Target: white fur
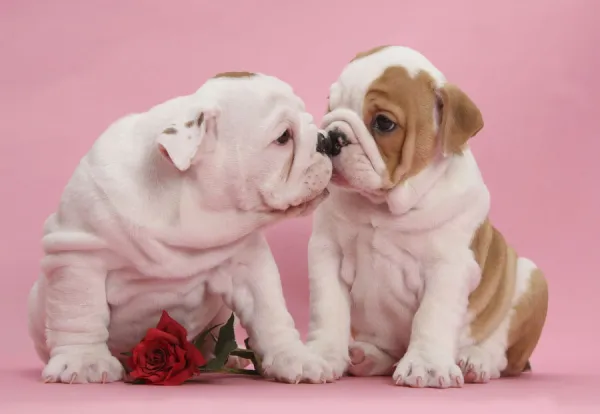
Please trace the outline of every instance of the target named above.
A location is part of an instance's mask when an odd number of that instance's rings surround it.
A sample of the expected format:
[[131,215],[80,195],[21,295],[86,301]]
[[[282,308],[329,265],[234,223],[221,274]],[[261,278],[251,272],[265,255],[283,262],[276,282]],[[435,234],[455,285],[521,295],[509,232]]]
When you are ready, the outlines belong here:
[[[441,87],[446,79],[430,62],[417,52],[407,48],[390,47],[349,64],[331,89],[330,102],[331,112],[323,119],[323,128],[330,130],[337,126],[347,132],[350,142],[333,161],[334,173],[343,176],[348,184],[331,186],[331,196],[316,211],[309,247],[309,269],[311,293],[311,313],[309,345],[328,360],[337,377],[347,370],[354,375],[380,375],[393,373],[395,383],[413,386],[444,387],[461,386],[464,377],[456,360],[461,350],[461,357],[475,359],[475,351],[460,346],[470,346],[468,330],[472,315],[467,314],[468,296],[480,282],[481,272],[470,249],[472,237],[489,212],[490,197],[472,153],[467,149],[463,155],[439,156],[420,173],[389,190],[382,172],[385,166],[369,132],[362,122],[362,104],[368,86],[390,65],[402,65],[413,77],[420,70],[427,71]],[[505,348],[509,316],[488,341],[494,349],[500,342]],[[520,281],[528,271],[520,261]],[[355,362],[349,368],[349,348]],[[524,290],[519,288],[515,298]],[[352,325],[354,338],[349,334]]]
[[[122,117],[107,129],[81,161],[65,189],[58,210],[49,217],[44,228],[42,273],[31,291],[29,301],[30,333],[41,359],[47,363],[42,375],[46,380],[60,382],[85,382],[116,381],[122,377],[121,365],[114,356],[131,349],[158,320],[163,309],[186,328],[191,339],[208,326],[225,322],[232,309],[250,335],[252,347],[261,355],[266,373],[277,380],[319,382],[332,378],[326,363],[303,345],[285,305],[278,270],[261,229],[280,220],[307,214],[322,200],[332,167],[328,158],[316,152],[317,128],[290,86],[273,77],[258,75],[247,78],[218,78],[207,81],[195,94],[172,99],[145,112]],[[293,140],[282,146],[274,142],[289,127],[293,132]],[[197,121],[203,112],[203,123],[190,125],[190,121]],[[168,157],[159,154],[160,145],[167,151]],[[176,133],[167,133],[165,128],[175,128]]]

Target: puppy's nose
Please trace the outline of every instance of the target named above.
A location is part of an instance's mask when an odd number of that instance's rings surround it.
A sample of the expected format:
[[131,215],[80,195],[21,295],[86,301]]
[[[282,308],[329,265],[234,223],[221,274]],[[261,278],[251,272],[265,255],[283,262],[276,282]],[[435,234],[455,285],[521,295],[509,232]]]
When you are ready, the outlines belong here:
[[320,153],[329,156],[331,156],[331,142],[325,135],[320,132],[318,134],[317,142],[317,146],[316,150]]
[[335,128],[328,132],[328,140],[330,141],[331,149],[330,153],[332,157],[340,154],[342,148],[348,145],[349,141],[345,133],[341,129]]

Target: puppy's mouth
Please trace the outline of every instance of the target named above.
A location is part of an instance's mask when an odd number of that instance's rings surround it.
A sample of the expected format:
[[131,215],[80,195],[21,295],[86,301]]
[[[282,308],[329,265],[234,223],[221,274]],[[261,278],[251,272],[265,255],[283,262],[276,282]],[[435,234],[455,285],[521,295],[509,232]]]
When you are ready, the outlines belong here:
[[330,181],[334,184],[341,187],[351,187],[351,185],[347,179],[341,174],[337,172],[333,172]]
[[325,199],[329,195],[329,191],[326,187],[322,192],[315,195],[315,196],[311,197],[300,203],[299,204],[290,206],[288,209],[293,208],[297,208],[309,205],[316,202],[319,202]]
[[381,198],[385,196],[386,191],[383,189],[371,189],[371,190],[354,186],[342,173],[334,169],[331,178],[330,182],[336,186],[344,189],[358,193],[372,201],[380,202]]
[[315,209],[319,204],[329,196],[329,190],[326,188],[321,192],[306,198],[297,203],[288,205],[284,208],[272,206],[268,201],[263,198],[263,205],[266,209],[262,210],[272,214],[279,214],[284,213],[287,215],[293,215],[294,213],[298,213],[304,210],[311,211]]

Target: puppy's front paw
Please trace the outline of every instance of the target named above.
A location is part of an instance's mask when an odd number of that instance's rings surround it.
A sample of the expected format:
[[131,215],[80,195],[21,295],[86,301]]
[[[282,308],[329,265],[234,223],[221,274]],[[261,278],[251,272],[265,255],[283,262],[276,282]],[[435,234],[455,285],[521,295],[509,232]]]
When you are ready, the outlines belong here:
[[[484,349],[478,346],[474,345],[461,350],[458,357],[458,364],[462,371],[466,383],[486,383],[490,381],[490,379],[495,379],[500,377],[500,371],[492,363],[492,356]],[[504,359],[504,354],[502,354],[501,359]]]
[[45,382],[80,383],[107,383],[121,380],[123,376],[123,369],[121,364],[115,357],[111,355],[108,349],[105,345],[82,345],[65,348],[53,354],[43,371],[42,377]]
[[408,351],[398,364],[393,375],[393,379],[397,385],[405,385],[420,388],[425,387],[438,388],[461,387],[464,382],[463,375],[460,368],[456,364],[453,358],[432,352],[428,352],[415,349]]
[[290,383],[298,383],[302,382],[315,383],[324,383],[329,381],[333,376],[325,360],[324,360],[304,346],[298,346],[277,352],[272,355],[267,354],[263,359],[261,363],[264,376],[283,382]]
[[350,358],[347,350],[342,347],[337,350],[336,347],[321,341],[309,341],[307,345],[314,353],[318,355],[326,361],[330,369],[332,376],[326,379],[329,382],[334,381],[342,377],[346,371],[350,362]]

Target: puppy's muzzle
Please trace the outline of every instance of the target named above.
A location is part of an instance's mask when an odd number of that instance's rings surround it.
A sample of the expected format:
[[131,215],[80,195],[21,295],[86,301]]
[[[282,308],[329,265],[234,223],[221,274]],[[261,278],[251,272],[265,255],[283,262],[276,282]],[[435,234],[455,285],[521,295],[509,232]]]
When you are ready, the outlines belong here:
[[321,153],[330,157],[333,157],[339,155],[343,147],[349,144],[349,141],[345,133],[340,130],[336,128],[328,132],[327,136],[319,132],[318,136],[317,145],[317,152]]

